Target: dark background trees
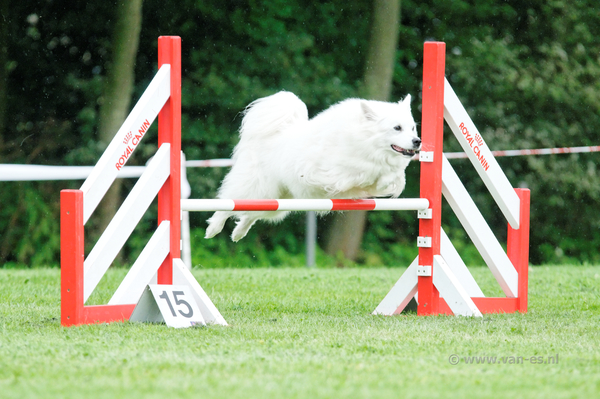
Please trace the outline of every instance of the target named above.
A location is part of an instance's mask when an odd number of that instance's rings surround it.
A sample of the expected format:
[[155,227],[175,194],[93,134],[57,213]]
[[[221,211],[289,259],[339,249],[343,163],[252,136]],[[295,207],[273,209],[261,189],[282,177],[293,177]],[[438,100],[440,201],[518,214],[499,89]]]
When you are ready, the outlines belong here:
[[[135,82],[134,74],[142,21],[142,0],[130,0],[128,1],[118,1],[115,13],[115,20],[111,39],[112,47],[110,62],[106,69],[106,77],[103,86],[102,101],[99,105],[98,116],[98,137],[102,146],[108,146],[128,115]],[[99,210],[100,224],[100,231],[104,230],[120,206],[122,179],[117,179],[106,194]]]
[[[365,70],[362,85],[359,90],[360,98],[364,98],[369,100],[390,101],[398,40],[400,22],[401,0],[374,0],[371,21],[370,35],[365,62]],[[367,217],[367,211],[356,211],[354,212],[336,213],[330,227],[325,249],[328,254],[336,256],[339,252],[347,259],[355,260],[360,253],[361,245]]]
[[[447,77],[492,149],[509,149],[600,144],[600,17],[592,0],[578,2],[498,0],[446,2],[403,0],[393,73],[392,101],[412,93],[415,119],[420,120],[419,100],[423,41],[440,40],[447,42]],[[189,159],[228,157],[237,139],[240,112],[250,101],[282,89],[293,91],[307,103],[311,115],[346,97],[360,95],[369,45],[373,5],[371,1],[326,2],[270,0],[242,1],[183,1],[172,3],[144,1],[132,103],[140,96],[156,70],[156,40],[159,35],[180,35],[183,41],[183,147]],[[94,165],[105,146],[100,135],[100,110],[104,103],[108,72],[118,45],[113,35],[118,15],[117,2],[20,1],[1,0],[1,34],[7,37],[0,50],[0,67],[7,80],[0,91],[7,98],[0,119],[0,163],[30,163],[54,165]],[[498,159],[513,185],[532,188],[532,263],[600,260],[600,180],[597,154],[573,154],[542,157],[502,158]],[[82,182],[2,182],[0,188],[0,259],[4,262],[18,262],[36,266],[58,263],[58,196],[61,188],[78,188]],[[368,213],[362,248],[356,261],[366,264],[407,265],[416,252],[414,246],[418,222],[413,212]],[[223,236],[204,243],[201,238],[205,215],[195,213],[192,220],[197,251],[223,252],[233,259],[279,253],[296,254],[303,252],[303,217],[290,218],[284,226],[258,225],[245,240],[234,246]],[[453,165],[501,240],[507,225],[467,161],[456,160]],[[194,197],[212,197],[225,170],[189,170]],[[451,238],[468,254],[468,240],[455,218],[446,213],[443,222]],[[143,164],[156,148],[151,136],[136,152],[131,164]],[[418,167],[410,166],[405,197],[418,196]],[[123,255],[138,252],[143,240],[131,240]],[[139,226],[142,234],[154,224],[151,215]],[[319,231],[325,236],[332,217],[321,220]],[[460,150],[449,133],[445,150]],[[124,193],[134,183],[124,180]],[[91,227],[100,222],[96,216]]]

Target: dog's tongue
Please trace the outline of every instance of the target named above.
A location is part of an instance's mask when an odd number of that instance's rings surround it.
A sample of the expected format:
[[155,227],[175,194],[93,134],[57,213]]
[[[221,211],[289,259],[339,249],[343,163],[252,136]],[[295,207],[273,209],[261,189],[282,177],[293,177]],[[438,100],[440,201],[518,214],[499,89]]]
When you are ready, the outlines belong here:
[[417,151],[415,150],[408,150],[393,144],[391,146],[393,150],[403,155],[408,156],[414,156]]
[[396,151],[401,153],[405,151],[406,151],[406,150],[396,145],[392,145],[392,148]]

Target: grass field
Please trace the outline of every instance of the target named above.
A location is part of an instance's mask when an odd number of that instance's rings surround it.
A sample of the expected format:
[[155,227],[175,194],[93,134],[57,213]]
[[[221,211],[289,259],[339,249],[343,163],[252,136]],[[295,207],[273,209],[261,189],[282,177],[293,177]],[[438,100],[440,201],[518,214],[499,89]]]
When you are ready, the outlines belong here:
[[[63,328],[59,325],[59,269],[0,270],[0,398],[141,398],[428,398],[476,397],[487,398],[589,398],[600,397],[600,267],[585,266],[533,267],[530,272],[530,305],[528,314],[485,315],[483,319],[455,317],[417,317],[414,313],[390,318],[370,315],[404,269],[374,268],[320,269],[287,268],[194,270],[195,275],[230,325],[175,330],[162,325],[119,323]],[[93,301],[106,301],[126,271],[112,268]],[[499,293],[486,268],[471,269],[487,295]]]

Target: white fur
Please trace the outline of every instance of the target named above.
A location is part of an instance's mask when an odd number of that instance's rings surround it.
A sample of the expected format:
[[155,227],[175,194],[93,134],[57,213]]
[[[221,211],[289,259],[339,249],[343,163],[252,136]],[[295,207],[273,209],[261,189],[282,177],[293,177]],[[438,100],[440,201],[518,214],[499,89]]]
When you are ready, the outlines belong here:
[[[406,185],[404,171],[411,159],[411,155],[404,155],[394,150],[392,144],[407,150],[419,151],[420,146],[415,123],[410,110],[410,95],[398,103],[349,99],[336,104],[309,120],[305,104],[292,93],[283,91],[270,96],[256,100],[247,107],[240,129],[240,140],[233,152],[234,165],[223,181],[218,193],[218,198],[237,199],[332,198],[359,198],[389,196],[398,197]],[[265,219],[272,221],[282,220],[289,212],[233,212],[217,211],[209,220],[205,238],[212,238],[221,231],[226,220],[232,216],[239,219],[232,235],[232,240],[237,241],[245,236],[256,220]]]

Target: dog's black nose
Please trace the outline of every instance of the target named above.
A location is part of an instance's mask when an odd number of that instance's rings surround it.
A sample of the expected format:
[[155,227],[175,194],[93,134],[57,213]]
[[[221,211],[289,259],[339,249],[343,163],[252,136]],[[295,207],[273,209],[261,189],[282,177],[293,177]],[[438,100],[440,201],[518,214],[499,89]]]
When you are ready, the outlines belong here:
[[414,138],[412,141],[413,145],[413,148],[419,148],[421,144],[421,139],[419,138]]

